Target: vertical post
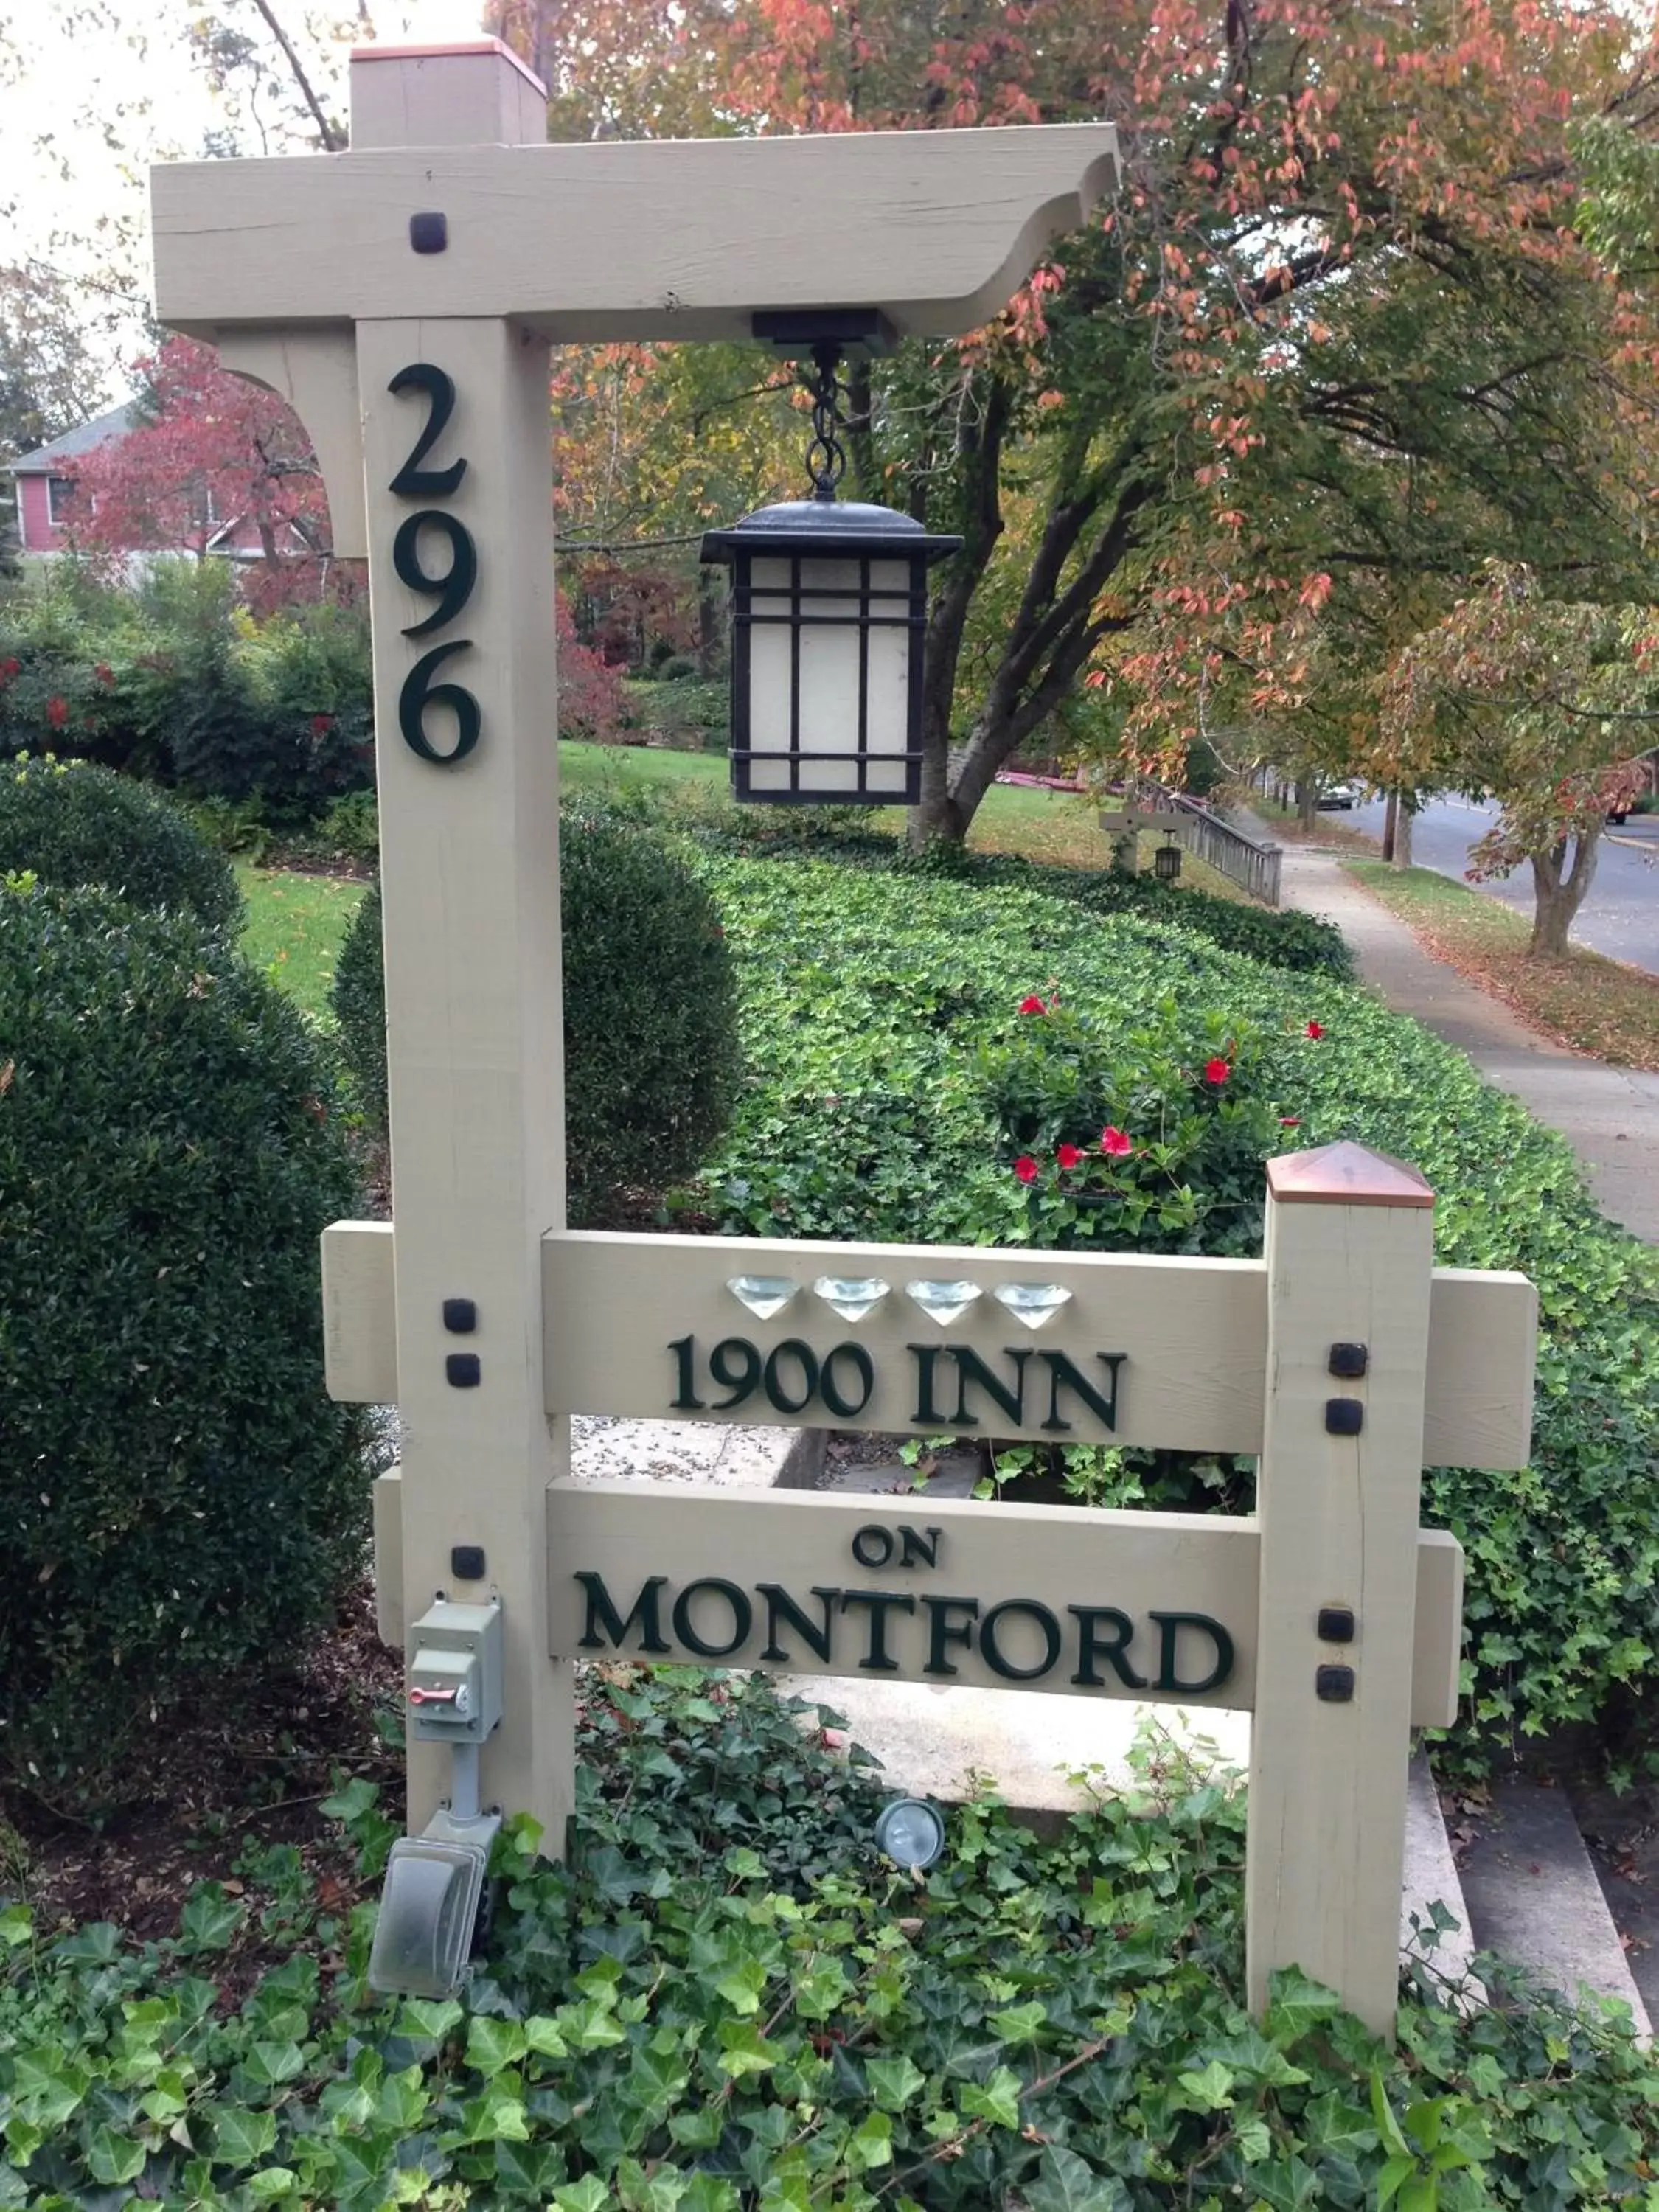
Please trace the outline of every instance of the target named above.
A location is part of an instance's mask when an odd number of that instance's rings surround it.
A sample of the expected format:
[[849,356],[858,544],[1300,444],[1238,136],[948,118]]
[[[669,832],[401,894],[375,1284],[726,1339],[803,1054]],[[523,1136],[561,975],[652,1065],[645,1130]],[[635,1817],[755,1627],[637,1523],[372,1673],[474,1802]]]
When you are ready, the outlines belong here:
[[1269,1162],[1267,1204],[1268,1350],[1263,1446],[1258,1482],[1261,1553],[1257,1674],[1249,1795],[1246,1887],[1248,1995],[1253,2014],[1266,2008],[1270,1972],[1293,1964],[1335,1990],[1377,2034],[1394,2033],[1407,1779],[1417,1551],[1432,1254],[1433,1194],[1416,1170],[1346,1142]]
[[[547,1420],[542,1373],[541,1234],[563,1224],[563,1109],[548,349],[502,319],[410,319],[357,325],[357,372],[363,418],[383,884],[406,1622],[411,1626],[441,1591],[467,1602],[501,1596],[506,1656],[504,1719],[482,1753],[481,1797],[538,1819],[549,1851],[561,1853],[574,1788],[570,1673],[546,1658],[544,1491],[568,1464],[568,1423]],[[479,70],[514,76],[489,113],[523,116],[518,65],[503,55],[427,51],[353,62],[354,131],[362,88],[380,144],[396,117],[445,115],[444,70],[462,73],[461,112],[479,112]],[[450,1787],[444,1747],[410,1745],[410,1826],[418,1831]],[[465,734],[468,708],[442,685],[460,686],[477,706],[477,744],[447,761]],[[483,1576],[462,1580],[458,1547],[482,1547]],[[449,652],[410,685],[417,664],[447,646]],[[399,69],[416,74],[404,98],[392,77]],[[411,238],[411,291],[422,265]]]

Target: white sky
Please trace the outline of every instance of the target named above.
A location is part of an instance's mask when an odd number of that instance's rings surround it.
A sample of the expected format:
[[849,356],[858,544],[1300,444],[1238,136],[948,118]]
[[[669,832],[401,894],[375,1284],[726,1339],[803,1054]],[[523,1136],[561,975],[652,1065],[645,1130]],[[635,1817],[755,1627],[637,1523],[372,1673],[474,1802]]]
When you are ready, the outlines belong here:
[[[190,57],[184,26],[207,15],[248,33],[280,64],[254,9],[240,0],[0,0],[0,260],[36,259],[60,270],[79,285],[87,322],[110,362],[109,399],[124,397],[130,383],[121,367],[143,344],[140,314],[120,295],[149,300],[146,173],[151,161],[202,157],[216,135],[233,131],[243,151],[261,153],[260,129],[276,120],[270,100],[240,101],[233,110],[215,95]],[[479,36],[480,0],[368,0],[366,9],[382,42],[434,42]],[[347,19],[324,47],[318,76],[334,71],[333,85],[317,84],[319,98],[343,117],[344,58],[363,35],[352,17],[355,0],[335,0],[326,13]],[[276,14],[309,68],[319,58],[317,45],[299,36],[307,11],[303,0],[277,0]]]

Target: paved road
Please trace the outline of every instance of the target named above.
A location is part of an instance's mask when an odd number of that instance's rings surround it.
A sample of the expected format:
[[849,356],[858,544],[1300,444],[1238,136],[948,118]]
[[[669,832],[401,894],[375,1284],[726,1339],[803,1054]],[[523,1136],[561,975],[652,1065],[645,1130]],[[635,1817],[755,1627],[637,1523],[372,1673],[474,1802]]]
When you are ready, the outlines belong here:
[[[1590,892],[1573,926],[1574,942],[1659,974],[1659,836],[1651,836],[1633,819],[1609,840],[1603,838]],[[1497,805],[1450,798],[1432,801],[1415,819],[1412,854],[1415,863],[1462,880],[1470,848],[1497,818]],[[1534,902],[1531,866],[1525,863],[1508,878],[1479,886],[1531,918]],[[1382,836],[1385,808],[1381,801],[1325,817]],[[1659,817],[1644,818],[1658,826]]]

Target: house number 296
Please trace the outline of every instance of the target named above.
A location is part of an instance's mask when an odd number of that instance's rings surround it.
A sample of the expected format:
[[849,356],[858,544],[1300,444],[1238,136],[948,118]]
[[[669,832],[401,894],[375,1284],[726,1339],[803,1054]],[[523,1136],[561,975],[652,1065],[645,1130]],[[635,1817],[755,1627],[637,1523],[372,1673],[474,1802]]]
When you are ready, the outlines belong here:
[[[458,619],[471,597],[477,579],[477,556],[472,536],[454,514],[440,507],[422,506],[407,516],[397,531],[392,551],[395,574],[409,589],[436,602],[430,613],[402,631],[409,638],[422,638]],[[400,731],[410,747],[424,760],[449,766],[461,761],[477,745],[482,713],[476,697],[457,682],[435,679],[446,661],[471,647],[472,641],[461,637],[436,644],[417,659],[404,682],[398,705]],[[387,386],[391,393],[422,392],[429,402],[426,426],[388,487],[394,495],[410,500],[448,499],[458,489],[468,465],[463,458],[440,468],[423,465],[453,414],[456,397],[453,381],[447,373],[429,362],[416,362],[400,369]],[[428,733],[426,717],[432,708],[447,708],[455,720],[455,740],[448,751],[438,750]],[[447,548],[447,566],[431,574],[422,562],[423,542],[429,555],[441,540]]]

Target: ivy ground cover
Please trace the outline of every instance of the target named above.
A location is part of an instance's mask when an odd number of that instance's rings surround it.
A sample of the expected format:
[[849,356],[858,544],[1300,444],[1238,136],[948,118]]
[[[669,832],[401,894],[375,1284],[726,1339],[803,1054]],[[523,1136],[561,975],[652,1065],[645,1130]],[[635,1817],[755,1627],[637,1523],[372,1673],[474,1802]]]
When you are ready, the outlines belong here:
[[[730,1139],[698,1197],[727,1232],[896,1241],[1054,1244],[1237,1253],[1259,1251],[1265,1158],[1348,1137],[1416,1163],[1437,1190],[1437,1252],[1443,1265],[1522,1269],[1539,1287],[1542,1329],[1533,1466],[1519,1474],[1436,1468],[1425,1479],[1425,1520],[1455,1530],[1468,1553],[1464,1749],[1486,1753],[1561,1723],[1622,1719],[1659,1651],[1659,1412],[1651,1367],[1659,1335],[1659,1262],[1593,1207],[1571,1151],[1421,1027],[1336,979],[1227,953],[1177,926],[1096,915],[1042,891],[702,853],[696,863],[715,895],[739,969],[750,1075]],[[1164,1486],[1158,1503],[1212,1503],[1215,1470],[1193,1468],[1186,1498]]]
[[[525,1826],[497,1846],[502,1894],[486,1955],[459,2000],[377,2001],[364,1986],[373,1907],[331,1908],[289,1846],[249,1847],[236,1884],[201,1884],[168,1942],[135,1946],[112,1924],[39,1931],[22,1905],[0,1911],[0,2204],[34,2212],[104,2212],[143,2203],[172,2212],[381,2212],[392,2206],[617,2212],[1269,2212],[1399,2205],[1412,2212],[1659,2204],[1650,2156],[1659,2073],[1620,2022],[1513,1989],[1482,1960],[1499,2002],[1466,2017],[1445,2002],[1429,1929],[1403,1991],[1398,2048],[1389,2051],[1296,1969],[1278,1975],[1260,2024],[1243,2011],[1242,1802],[1148,1745],[1137,1794],[1103,1796],[1045,1842],[985,1802],[952,1814],[948,1850],[925,1877],[900,1872],[875,1854],[869,1831],[878,1794],[859,1765],[805,1733],[764,1683],[611,1672],[589,1680],[571,1863],[537,1864]],[[392,1832],[362,1782],[331,1800],[377,1871]]]

